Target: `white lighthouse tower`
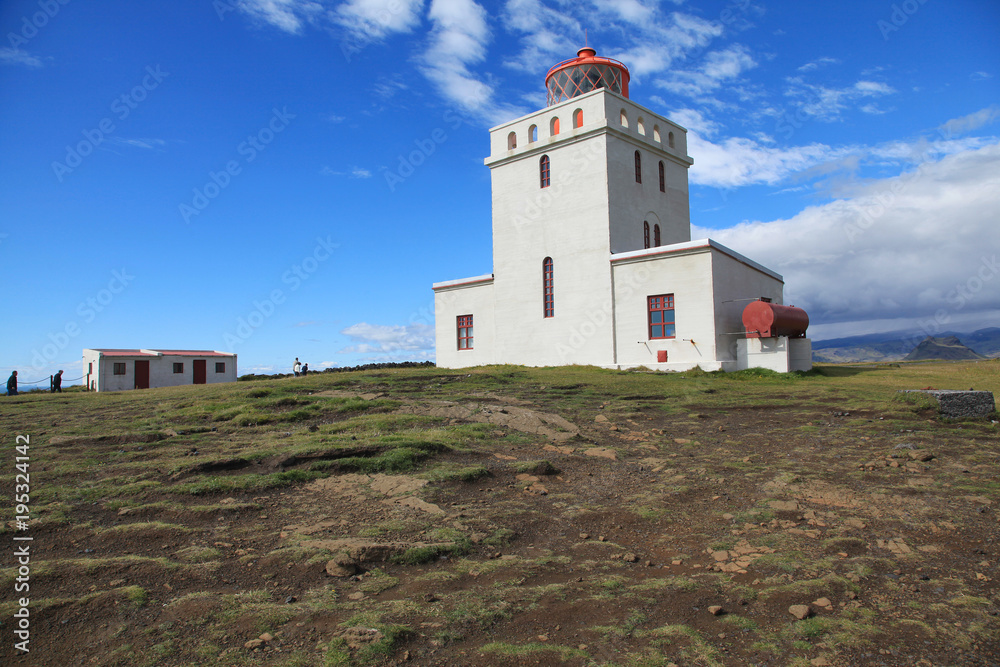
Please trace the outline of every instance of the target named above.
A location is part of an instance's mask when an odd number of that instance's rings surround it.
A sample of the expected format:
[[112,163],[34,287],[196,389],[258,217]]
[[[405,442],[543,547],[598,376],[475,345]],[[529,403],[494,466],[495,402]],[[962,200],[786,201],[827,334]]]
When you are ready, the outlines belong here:
[[708,370],[736,368],[736,339],[731,333],[741,331],[741,310],[749,300],[763,297],[780,305],[783,285],[781,276],[711,240],[691,241],[687,170],[694,162],[687,154],[686,129],[629,100],[629,73],[624,63],[597,56],[593,49],[583,48],[576,58],[555,65],[547,74],[548,107],[490,129],[490,155],[485,161],[492,175],[493,246],[494,268],[492,274],[435,284],[437,365],[450,368],[500,363],[540,366],[582,364],[616,368],[640,366],[678,371],[698,365]]

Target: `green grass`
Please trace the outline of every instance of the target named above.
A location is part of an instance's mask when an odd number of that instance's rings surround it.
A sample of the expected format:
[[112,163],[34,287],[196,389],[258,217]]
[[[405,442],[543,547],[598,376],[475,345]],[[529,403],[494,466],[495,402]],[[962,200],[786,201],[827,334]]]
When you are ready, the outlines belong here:
[[[89,622],[116,634],[111,664],[202,664],[226,653],[221,665],[249,665],[262,655],[245,653],[241,642],[264,631],[309,637],[302,647],[267,654],[274,664],[402,665],[404,648],[419,660],[521,664],[714,665],[745,659],[722,651],[736,634],[753,661],[792,665],[833,650],[870,652],[900,633],[970,650],[1000,640],[988,587],[951,566],[955,549],[947,533],[926,542],[915,536],[931,524],[976,533],[984,518],[963,494],[998,499],[996,426],[987,422],[950,423],[933,417],[922,402],[897,395],[898,388],[971,385],[1000,393],[998,363],[819,368],[815,373],[784,376],[755,371],[736,374],[624,372],[587,367],[376,370],[116,394],[31,395],[3,403],[0,430],[32,434],[32,530],[44,531],[60,549],[36,553],[31,572],[34,611],[86,610]],[[452,403],[469,407],[486,401],[509,402],[560,415],[584,429],[567,455],[536,434],[488,423],[408,413]],[[434,515],[374,495],[339,498],[318,480],[350,473],[408,475],[427,481],[419,497],[445,511]],[[333,553],[314,543],[348,537],[413,546],[390,563],[366,563],[359,579],[326,577],[322,569]],[[934,447],[940,458],[927,464],[936,486],[907,490],[895,472],[861,473],[856,464],[890,452],[899,441]],[[760,523],[799,517],[767,508],[768,499],[794,499],[827,523],[816,540]],[[747,576],[712,572],[710,549],[731,549],[742,539],[777,550],[752,562]],[[563,614],[577,605],[607,612],[600,628],[543,627],[548,608]],[[942,553],[898,558],[874,546],[875,538],[907,535],[911,547],[934,543]],[[790,600],[807,602],[823,595],[835,600],[833,610],[798,623],[782,612]],[[883,574],[919,567],[932,574],[915,599]],[[378,629],[383,639],[359,650],[337,638],[348,622]],[[526,497],[516,474],[556,475],[545,497]],[[856,493],[852,507],[812,501],[810,492],[830,486]],[[612,447],[619,461],[592,460],[581,453],[592,445]],[[198,472],[198,464],[246,460],[244,469]],[[13,536],[11,506],[0,507],[0,536]],[[0,586],[12,591],[15,573],[8,563],[0,573]],[[711,619],[705,600],[718,600],[730,613]],[[602,413],[623,430],[610,433],[593,420]],[[13,438],[0,441],[0,454],[12,461]],[[174,625],[147,620],[160,607]],[[330,525],[309,535],[299,529],[322,520]],[[846,527],[849,517],[863,519],[871,529]],[[619,559],[626,550],[638,554],[637,565]],[[851,410],[851,417],[831,417],[832,410]],[[893,645],[910,662],[915,652]],[[853,590],[864,607],[844,598]],[[582,531],[608,540],[579,539]],[[566,639],[580,629],[592,634]]]

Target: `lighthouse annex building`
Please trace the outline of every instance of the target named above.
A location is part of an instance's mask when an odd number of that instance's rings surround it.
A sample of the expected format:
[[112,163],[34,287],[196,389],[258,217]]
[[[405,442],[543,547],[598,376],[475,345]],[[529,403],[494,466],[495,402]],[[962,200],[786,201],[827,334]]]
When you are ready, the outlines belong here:
[[[745,338],[741,315],[748,302],[762,298],[781,305],[784,285],[781,275],[710,239],[691,240],[687,171],[694,161],[687,154],[686,129],[630,100],[626,65],[585,48],[575,58],[556,65],[547,74],[548,107],[490,129],[490,155],[485,161],[492,176],[492,226],[494,270],[491,274],[434,283],[437,365],[448,368],[507,363],[534,366],[581,364],[613,368],[646,367],[659,370],[736,370],[738,341]],[[788,345],[788,338],[764,342],[768,345]]]

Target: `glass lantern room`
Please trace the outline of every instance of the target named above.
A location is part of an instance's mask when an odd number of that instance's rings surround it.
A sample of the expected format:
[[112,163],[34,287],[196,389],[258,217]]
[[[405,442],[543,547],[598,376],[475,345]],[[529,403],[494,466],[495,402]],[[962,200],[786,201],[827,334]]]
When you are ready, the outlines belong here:
[[588,47],[579,50],[577,58],[567,60],[551,68],[546,77],[547,97],[547,105],[550,106],[601,88],[606,88],[628,98],[629,73],[626,66],[621,62],[607,58],[597,57],[595,50]]

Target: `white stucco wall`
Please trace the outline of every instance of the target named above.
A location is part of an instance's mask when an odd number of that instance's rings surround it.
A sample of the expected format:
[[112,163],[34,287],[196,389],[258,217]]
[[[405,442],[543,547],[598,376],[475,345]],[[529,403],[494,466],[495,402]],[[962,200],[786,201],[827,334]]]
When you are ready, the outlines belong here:
[[812,367],[812,355],[811,340],[807,338],[790,338],[785,336],[770,338],[750,338],[742,339],[737,342],[738,354],[735,370],[745,370],[751,368],[763,368],[783,373],[791,371],[809,371]]
[[[547,133],[552,114],[560,114],[561,128],[559,135],[542,137],[528,149],[494,155],[487,161],[492,174],[496,334],[496,362],[530,365],[598,364],[612,353],[610,323],[581,342],[578,329],[580,319],[599,304],[610,300],[610,270],[606,262],[609,250],[606,120],[603,115],[602,91],[596,91],[530,115],[514,124],[525,126],[536,124]],[[545,257],[553,259],[555,317],[545,318],[543,309],[542,268]],[[551,180],[549,187],[540,188],[539,165],[542,154],[549,156]],[[571,113],[579,107],[584,111],[584,125],[573,130]],[[505,127],[493,131],[493,146],[506,136]]]
[[720,250],[725,246],[719,246],[713,253],[713,281],[716,307],[716,347],[719,360],[727,363],[722,368],[730,371],[737,358],[737,341],[743,338],[742,312],[751,300],[763,297],[770,298],[774,304],[783,304],[783,281],[780,276],[730,249]]
[[[684,370],[698,366],[708,370],[718,370],[720,366],[716,359],[713,299],[712,256],[710,247],[692,247],[659,254],[649,251],[614,261],[617,354],[613,366],[625,368],[643,366],[659,370]],[[648,296],[674,294],[676,338],[650,340],[648,326]],[[668,359],[666,363],[657,362],[657,350],[667,350]]]
[[[462,368],[496,363],[495,357],[496,349],[495,341],[494,290],[492,279],[487,276],[440,283],[434,285],[435,300],[436,365],[443,368]],[[473,314],[473,349],[458,350],[457,316]]]

